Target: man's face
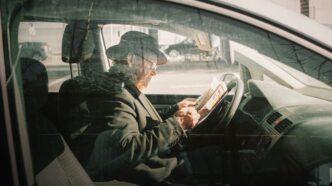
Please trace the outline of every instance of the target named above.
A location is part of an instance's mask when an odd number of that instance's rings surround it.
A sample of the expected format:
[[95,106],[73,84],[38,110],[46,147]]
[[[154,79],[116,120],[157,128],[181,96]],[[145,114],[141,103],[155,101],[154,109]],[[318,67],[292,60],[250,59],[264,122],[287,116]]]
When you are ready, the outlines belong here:
[[156,74],[157,61],[157,57],[155,54],[151,53],[146,53],[141,56],[135,55],[133,55],[133,59],[132,59],[134,63],[132,63],[136,66],[137,70],[137,78],[135,84],[138,89],[141,90],[145,89],[148,85],[151,80],[152,76],[155,76]]

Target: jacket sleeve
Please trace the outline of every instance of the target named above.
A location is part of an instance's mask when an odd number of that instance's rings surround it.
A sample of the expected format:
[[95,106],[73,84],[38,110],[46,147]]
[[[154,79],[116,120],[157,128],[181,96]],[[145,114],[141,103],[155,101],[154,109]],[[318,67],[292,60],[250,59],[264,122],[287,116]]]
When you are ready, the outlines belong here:
[[139,130],[139,125],[137,119],[137,113],[135,109],[134,99],[122,94],[116,96],[109,100],[104,102],[103,108],[106,112],[104,115],[104,119],[111,131],[112,146],[117,148],[120,154],[125,153],[129,153],[130,161],[136,162],[140,162],[154,155],[160,154],[167,151],[179,141],[184,132],[175,118],[176,117],[171,117],[160,123],[152,125],[150,124],[147,130]]
[[163,120],[165,120],[175,114],[179,109],[178,105],[177,104],[173,104],[175,105],[172,105],[163,109],[159,110],[158,111],[159,114]]

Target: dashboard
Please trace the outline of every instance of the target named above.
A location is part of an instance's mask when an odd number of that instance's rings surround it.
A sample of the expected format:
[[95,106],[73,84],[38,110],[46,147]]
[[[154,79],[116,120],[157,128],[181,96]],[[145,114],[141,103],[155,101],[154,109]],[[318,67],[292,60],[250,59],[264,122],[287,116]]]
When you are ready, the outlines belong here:
[[[238,143],[238,153],[240,164],[242,169],[242,173],[251,173],[258,170],[263,171],[271,171],[275,173],[282,170],[286,167],[290,169],[312,169],[324,163],[332,161],[332,106],[331,102],[303,95],[293,90],[274,83],[270,83],[251,79],[248,83],[249,92],[245,94],[245,98],[242,101],[237,114],[232,122],[236,127],[236,135]],[[294,171],[298,173],[304,171]]]

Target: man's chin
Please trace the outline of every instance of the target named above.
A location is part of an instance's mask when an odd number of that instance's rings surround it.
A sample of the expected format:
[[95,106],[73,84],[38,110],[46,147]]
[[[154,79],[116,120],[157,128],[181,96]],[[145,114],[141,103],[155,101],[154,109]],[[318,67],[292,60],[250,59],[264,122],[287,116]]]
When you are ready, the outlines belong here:
[[145,90],[147,87],[147,85],[143,84],[140,85],[136,87],[141,91]]
[[148,86],[149,83],[151,79],[148,80],[146,80],[143,84],[142,82],[137,84],[136,85],[137,88],[141,91],[145,90]]

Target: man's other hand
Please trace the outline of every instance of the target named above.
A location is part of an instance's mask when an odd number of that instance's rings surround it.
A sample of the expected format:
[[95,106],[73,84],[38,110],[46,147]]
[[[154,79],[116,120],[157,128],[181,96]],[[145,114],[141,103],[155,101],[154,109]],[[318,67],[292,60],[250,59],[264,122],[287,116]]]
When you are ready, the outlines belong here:
[[194,107],[186,107],[179,110],[179,111],[175,113],[175,115],[180,125],[183,129],[189,129],[194,127],[197,123],[200,117],[200,115]]

